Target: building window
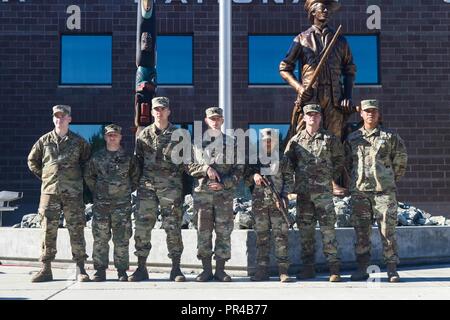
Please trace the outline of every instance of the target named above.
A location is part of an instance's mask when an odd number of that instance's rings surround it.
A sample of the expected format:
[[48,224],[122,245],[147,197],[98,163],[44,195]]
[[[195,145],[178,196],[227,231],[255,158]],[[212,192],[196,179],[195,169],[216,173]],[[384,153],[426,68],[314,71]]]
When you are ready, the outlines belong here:
[[259,145],[258,144],[259,140],[261,136],[260,135],[260,130],[265,128],[269,128],[276,129],[279,131],[279,143],[280,151],[284,151],[282,149],[285,143],[285,140],[287,136],[289,128],[289,124],[285,123],[268,123],[266,124],[249,124],[249,129],[253,129],[255,131],[250,134],[249,139],[250,143]]
[[[292,42],[295,35],[251,35],[249,38],[248,50],[249,64],[249,85],[284,85],[286,84],[279,74],[279,64],[285,56]],[[354,57],[354,62],[357,66],[357,75],[355,84],[360,85],[373,85],[380,84],[379,73],[379,44],[378,35],[369,34],[371,35],[347,35],[345,36],[349,43]],[[297,63],[295,74],[299,80],[299,64]]]
[[61,85],[112,85],[112,35],[61,35],[61,57],[60,80]]
[[159,85],[193,85],[193,37],[189,35],[159,35],[157,41],[157,76]]
[[[254,35],[249,36],[248,47],[248,56],[249,62],[248,66],[249,70],[249,85],[281,85],[285,84],[279,73],[279,65],[285,55],[293,40],[293,36],[289,35]],[[297,65],[295,72],[297,79],[299,74]]]
[[70,130],[84,138],[90,145],[91,143],[92,153],[105,147],[104,130],[105,126],[109,124],[99,123],[74,123],[70,125]]
[[380,84],[379,71],[379,40],[378,35],[345,35],[346,38],[351,48],[354,60],[357,67],[357,72],[355,84],[364,85],[373,85]]
[[181,124],[173,124],[176,128],[180,129],[184,129],[188,131],[191,136],[192,140],[193,138],[193,127],[192,123],[183,123]]

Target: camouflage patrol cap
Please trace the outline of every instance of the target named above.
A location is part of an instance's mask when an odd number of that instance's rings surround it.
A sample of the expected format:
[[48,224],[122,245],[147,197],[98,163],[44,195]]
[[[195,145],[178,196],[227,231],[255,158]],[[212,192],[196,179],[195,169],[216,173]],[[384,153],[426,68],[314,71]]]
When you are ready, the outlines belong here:
[[309,112],[314,112],[321,113],[321,106],[317,104],[308,104],[303,107],[304,114],[311,113]]
[[53,110],[53,115],[54,115],[59,112],[61,112],[65,114],[70,116],[71,114],[71,107],[67,105],[55,105],[52,110]]
[[379,104],[378,100],[372,99],[368,99],[370,100],[365,100],[361,101],[361,108],[362,110],[375,109],[379,109]]
[[205,113],[207,118],[209,118],[214,116],[218,116],[223,117],[223,110],[221,108],[217,107],[211,107],[207,109],[206,109]]
[[152,109],[156,108],[157,107],[169,108],[169,104],[170,104],[169,98],[165,97],[157,97],[152,99]]
[[122,128],[120,126],[113,124],[109,124],[111,125],[106,126],[104,130],[104,134],[106,135],[110,133],[116,133],[121,134]]

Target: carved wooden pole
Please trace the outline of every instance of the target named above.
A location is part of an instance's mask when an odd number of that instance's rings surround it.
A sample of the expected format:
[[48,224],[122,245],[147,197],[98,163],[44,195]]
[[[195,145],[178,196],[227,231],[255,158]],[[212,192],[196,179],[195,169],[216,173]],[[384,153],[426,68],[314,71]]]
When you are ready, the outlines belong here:
[[137,32],[137,41],[136,64],[137,68],[136,79],[135,110],[135,115],[134,124],[138,135],[141,129],[151,123],[151,101],[155,95],[157,87],[156,70],[156,38],[157,34],[156,25],[156,13],[155,0],[138,0]]

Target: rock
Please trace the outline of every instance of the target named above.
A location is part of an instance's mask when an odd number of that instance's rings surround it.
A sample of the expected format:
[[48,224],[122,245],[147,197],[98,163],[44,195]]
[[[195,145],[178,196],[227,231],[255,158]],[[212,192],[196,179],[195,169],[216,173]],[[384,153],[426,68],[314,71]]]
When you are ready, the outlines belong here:
[[185,197],[183,205],[183,218],[182,229],[196,229],[197,225],[197,215],[195,209],[194,211],[194,207],[192,195],[189,194],[185,196]]
[[442,216],[434,216],[436,217],[432,217],[428,219],[427,219],[431,225],[438,225],[442,226],[449,225],[448,223],[449,221],[446,217]]
[[41,226],[41,218],[39,214],[33,213],[32,214],[28,214],[22,217],[21,223],[20,224],[20,228],[40,228]]
[[351,202],[351,198],[350,196],[348,197],[343,197],[345,198],[337,197],[333,197],[333,201],[335,206],[336,218],[336,222],[335,227],[352,227],[351,221],[352,209]]

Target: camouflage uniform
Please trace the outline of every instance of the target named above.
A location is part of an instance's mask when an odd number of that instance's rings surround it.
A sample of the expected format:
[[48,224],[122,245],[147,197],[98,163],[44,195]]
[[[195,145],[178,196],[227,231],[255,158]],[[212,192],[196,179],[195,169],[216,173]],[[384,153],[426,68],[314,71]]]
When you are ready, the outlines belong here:
[[168,257],[172,259],[180,258],[183,251],[183,246],[181,233],[183,196],[183,184],[182,179],[183,171],[188,169],[186,165],[174,163],[171,158],[171,154],[174,147],[179,142],[171,141],[172,133],[178,128],[171,124],[162,132],[153,124],[143,130],[136,141],[136,158],[141,173],[138,191],[139,201],[139,209],[136,215],[136,226],[135,235],[136,257],[148,257],[151,247],[151,232],[156,222],[158,214],[158,205],[162,218],[162,225],[167,234]]
[[[283,267],[287,270],[289,266],[288,245],[288,237],[289,227],[275,203],[266,186],[257,186],[253,180],[256,173],[263,175],[261,172],[261,167],[268,167],[268,165],[247,166],[245,175],[246,185],[253,186],[252,197],[252,210],[254,214],[255,222],[255,230],[257,237],[257,247],[258,251],[257,258],[257,265],[266,268],[269,266],[270,240],[270,229],[272,229],[275,251],[275,255],[278,265]],[[282,198],[287,198],[288,190],[293,184],[293,174],[286,174],[285,168],[286,162],[282,158],[279,170],[273,175],[265,177],[271,180],[276,190]]]
[[42,253],[39,261],[46,262],[53,261],[57,252],[56,245],[60,214],[63,211],[70,237],[73,260],[78,263],[84,262],[87,257],[85,248],[84,229],[86,223],[83,199],[83,168],[90,155],[90,146],[85,140],[70,130],[64,138],[60,138],[55,131],[51,131],[40,138],[34,145],[28,157],[28,167],[34,174],[42,180],[41,193],[39,208],[39,213],[43,219],[41,224],[44,230],[44,236],[42,244]]
[[109,264],[109,242],[112,236],[114,247],[114,265],[119,270],[127,270],[129,267],[129,240],[132,234],[131,215],[131,192],[137,188],[139,173],[132,157],[125,152],[122,148],[115,152],[109,151],[105,148],[93,155],[90,161],[84,177],[87,184],[94,194],[94,198],[92,231],[94,239],[93,256],[95,270],[103,269],[107,269]]
[[319,221],[323,245],[323,252],[329,265],[339,265],[338,250],[334,225],[336,221],[332,192],[332,181],[340,176],[344,163],[344,154],[342,145],[338,138],[321,128],[313,137],[304,129],[291,138],[284,153],[292,164],[286,168],[294,167],[295,173],[295,185],[294,190],[297,194],[297,224],[300,230],[302,250],[302,260],[304,265],[315,265],[315,228],[317,220]]
[[[209,154],[212,163],[210,166],[216,170],[221,178],[224,189],[217,191],[213,191],[208,188],[209,179],[207,175],[207,171],[209,167],[206,163],[205,158],[200,154],[201,150],[195,149],[196,157],[201,166],[190,167],[190,174],[198,179],[193,195],[194,203],[194,207],[198,214],[198,234],[197,255],[198,259],[210,259],[214,253],[215,259],[229,260],[231,256],[231,235],[234,225],[233,202],[235,190],[243,173],[244,166],[237,164],[236,155],[237,157],[236,143],[234,138],[222,134],[223,144],[223,149],[216,154]],[[227,146],[235,149],[234,156],[234,164],[225,164]],[[212,241],[212,231],[214,230],[216,234],[215,247],[213,252]],[[204,151],[211,143],[210,141],[204,141],[202,147]],[[217,159],[223,157],[223,164],[217,164]]]
[[405,144],[398,134],[379,126],[370,132],[362,128],[350,134],[345,143],[346,159],[346,167],[351,177],[350,189],[353,207],[352,220],[356,233],[357,239],[355,249],[358,262],[366,265],[370,260],[371,244],[370,240],[373,220],[377,221],[383,245],[383,255],[386,263],[399,264],[395,234],[395,230],[397,223],[397,213],[396,182],[405,174],[407,163],[407,156]]

